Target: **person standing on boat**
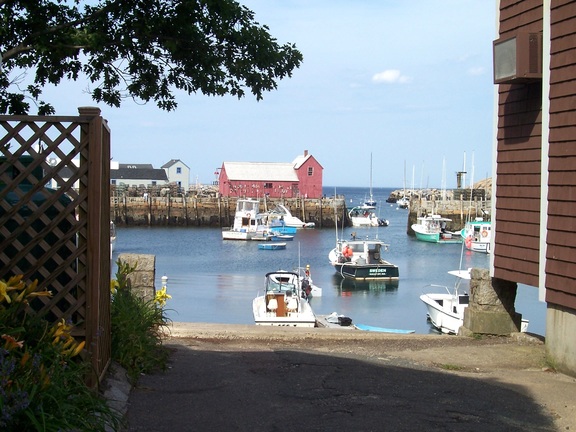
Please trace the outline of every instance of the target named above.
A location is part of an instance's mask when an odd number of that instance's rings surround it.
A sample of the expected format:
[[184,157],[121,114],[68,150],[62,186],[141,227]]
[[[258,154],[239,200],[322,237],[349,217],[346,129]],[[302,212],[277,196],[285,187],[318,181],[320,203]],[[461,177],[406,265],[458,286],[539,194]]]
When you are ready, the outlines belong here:
[[343,255],[346,260],[346,261],[350,261],[353,255],[353,251],[351,247],[347,244],[344,248],[343,251]]

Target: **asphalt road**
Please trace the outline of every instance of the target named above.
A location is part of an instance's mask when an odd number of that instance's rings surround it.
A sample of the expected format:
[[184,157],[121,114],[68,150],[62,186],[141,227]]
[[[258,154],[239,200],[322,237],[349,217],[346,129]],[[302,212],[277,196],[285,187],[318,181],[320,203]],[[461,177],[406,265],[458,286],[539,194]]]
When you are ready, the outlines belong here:
[[427,335],[385,335],[354,330],[304,329],[176,323],[166,344],[173,351],[169,370],[142,377],[130,394],[126,419],[129,431],[469,431],[563,431],[576,429],[576,379],[546,369],[544,345],[537,339],[524,336],[513,338],[471,338]]

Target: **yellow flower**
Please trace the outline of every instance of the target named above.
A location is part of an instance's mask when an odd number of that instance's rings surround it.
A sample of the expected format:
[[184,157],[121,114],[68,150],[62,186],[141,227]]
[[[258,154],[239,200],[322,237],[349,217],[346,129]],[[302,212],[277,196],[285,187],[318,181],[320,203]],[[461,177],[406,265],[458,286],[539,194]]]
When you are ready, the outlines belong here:
[[168,289],[164,286],[163,288],[156,292],[155,298],[154,300],[158,305],[163,306],[165,305],[167,300],[172,298],[171,295],[167,294],[166,290]]
[[74,357],[78,355],[83,349],[85,345],[85,341],[82,341],[82,342],[78,344],[74,347],[70,348],[69,352],[68,353],[70,357]]
[[119,288],[119,284],[117,280],[113,279],[110,282],[110,289],[112,294],[115,294],[116,292]]
[[11,303],[11,299],[9,295],[8,294],[8,288],[7,284],[3,281],[0,281],[0,301],[4,299],[7,303]]

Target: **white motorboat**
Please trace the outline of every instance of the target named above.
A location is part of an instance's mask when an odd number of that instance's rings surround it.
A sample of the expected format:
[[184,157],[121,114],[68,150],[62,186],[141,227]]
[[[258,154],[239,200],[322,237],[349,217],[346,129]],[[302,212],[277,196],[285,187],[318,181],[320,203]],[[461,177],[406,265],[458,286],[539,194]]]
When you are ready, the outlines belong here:
[[457,277],[452,293],[446,286],[431,284],[427,287],[443,289],[443,292],[425,293],[420,296],[421,301],[426,305],[429,319],[434,327],[443,333],[450,334],[457,334],[459,329],[463,325],[464,309],[469,305],[469,294],[466,292],[460,292],[460,287],[463,281],[470,281],[470,269],[464,270],[451,271],[448,273]]
[[223,240],[251,240],[255,237],[262,237],[265,229],[259,225],[259,200],[249,199],[238,199],[237,202],[233,226],[222,230],[222,236]]
[[265,279],[265,289],[263,295],[258,295],[253,301],[252,307],[255,323],[257,325],[282,326],[305,327],[316,327],[316,317],[307,299],[302,297],[301,288],[302,284],[299,276],[296,272],[278,271],[267,273]]
[[376,213],[376,207],[369,205],[365,203],[359,206],[353,207],[348,213],[351,222],[353,227],[368,227],[387,226],[390,224],[387,220],[379,218]]
[[407,209],[409,208],[410,200],[405,196],[402,197],[396,201],[397,207],[403,209]]
[[[406,195],[406,161],[404,161],[404,179],[403,196],[400,198],[396,200],[397,208],[404,209],[408,209],[410,204],[410,200]],[[413,187],[412,190],[414,189]]]
[[[461,292],[461,283],[471,280],[470,269],[462,270],[449,271],[448,273],[456,277],[455,284],[451,292],[446,286],[432,284],[427,286],[442,290],[444,292],[433,292],[422,294],[420,297],[421,301],[426,305],[428,318],[433,326],[444,334],[458,334],[458,330],[463,324],[465,308],[469,306],[469,294],[466,292]],[[523,319],[522,324],[521,331],[527,331],[528,325],[528,320]]]
[[491,236],[491,221],[484,221],[481,217],[471,221],[467,222],[461,232],[461,235],[464,240],[464,244],[468,250],[490,254]]
[[272,229],[283,227],[302,228],[314,228],[316,223],[312,222],[304,222],[296,216],[292,215],[288,208],[281,204],[277,204],[275,208],[264,214],[262,220]]

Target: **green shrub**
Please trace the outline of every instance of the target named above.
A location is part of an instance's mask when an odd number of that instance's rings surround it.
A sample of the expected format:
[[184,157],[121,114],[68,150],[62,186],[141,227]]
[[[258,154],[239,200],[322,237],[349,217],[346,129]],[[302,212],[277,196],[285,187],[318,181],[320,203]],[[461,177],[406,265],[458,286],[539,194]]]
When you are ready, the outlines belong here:
[[166,286],[158,291],[153,300],[144,300],[132,291],[129,276],[135,269],[128,264],[118,260],[117,264],[118,268],[116,279],[111,282],[112,295],[111,314],[112,336],[112,356],[127,372],[130,379],[135,382],[141,374],[160,369],[165,370],[170,352],[161,344],[169,321],[165,314],[164,305],[170,297],[166,292]]
[[26,313],[26,307],[34,297],[52,295],[47,291],[38,292],[36,283],[25,285],[21,275],[0,283],[0,431],[72,431],[80,430],[103,431],[107,425],[116,429],[120,424],[120,415],[109,408],[106,403],[95,390],[91,390],[84,384],[90,365],[80,357],[85,343],[78,343],[71,335],[72,325],[63,321],[52,324],[41,318]]

